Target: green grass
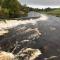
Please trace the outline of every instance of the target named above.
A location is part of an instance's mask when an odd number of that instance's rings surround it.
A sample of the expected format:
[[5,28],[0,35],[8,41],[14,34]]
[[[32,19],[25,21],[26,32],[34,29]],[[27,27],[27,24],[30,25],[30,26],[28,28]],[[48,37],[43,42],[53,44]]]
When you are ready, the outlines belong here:
[[57,9],[47,12],[47,14],[58,16],[60,17],[60,8],[58,9]]

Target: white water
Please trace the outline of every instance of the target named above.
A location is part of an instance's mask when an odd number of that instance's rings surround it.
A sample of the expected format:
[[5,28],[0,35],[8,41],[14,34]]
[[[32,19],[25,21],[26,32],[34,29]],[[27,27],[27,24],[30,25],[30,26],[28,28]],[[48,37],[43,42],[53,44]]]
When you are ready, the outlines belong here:
[[10,21],[6,20],[6,23],[1,21],[0,24],[0,29],[3,29],[12,28],[22,24],[26,24],[30,23],[34,25],[38,22],[36,21],[45,21],[49,18],[45,15],[41,14],[40,18],[36,19],[24,20],[18,20],[20,21],[14,20],[8,20]]

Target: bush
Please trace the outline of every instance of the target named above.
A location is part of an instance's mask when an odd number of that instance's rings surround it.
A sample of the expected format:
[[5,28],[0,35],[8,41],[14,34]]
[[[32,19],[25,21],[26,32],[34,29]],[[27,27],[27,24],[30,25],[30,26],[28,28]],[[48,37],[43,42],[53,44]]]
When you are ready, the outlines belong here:
[[[3,18],[1,17],[6,18],[11,18],[18,17],[22,16],[27,15],[27,9],[25,7],[21,6],[21,4],[17,1],[19,0],[1,0],[0,3],[1,8],[0,9],[0,17]],[[22,13],[20,13],[20,11],[24,12],[24,14]]]

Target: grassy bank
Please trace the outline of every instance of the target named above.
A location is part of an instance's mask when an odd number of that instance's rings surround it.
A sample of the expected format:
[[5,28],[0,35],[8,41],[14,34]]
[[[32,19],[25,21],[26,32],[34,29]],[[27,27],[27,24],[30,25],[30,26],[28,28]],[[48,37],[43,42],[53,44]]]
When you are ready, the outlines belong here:
[[60,17],[60,8],[57,8],[51,11],[46,12],[47,14],[52,15],[59,17]]

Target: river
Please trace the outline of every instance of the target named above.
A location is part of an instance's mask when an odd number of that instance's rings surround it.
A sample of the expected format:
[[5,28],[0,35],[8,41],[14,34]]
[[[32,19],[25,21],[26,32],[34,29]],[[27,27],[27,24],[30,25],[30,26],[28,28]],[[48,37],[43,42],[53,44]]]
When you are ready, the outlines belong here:
[[[25,42],[22,46],[24,47],[28,47],[32,48],[39,49],[42,47],[46,48],[44,47],[46,47],[47,51],[44,56],[45,56],[45,58],[53,56],[59,57],[60,55],[60,17],[53,16],[44,14],[40,14],[40,18],[34,19],[30,18],[32,19],[27,20],[27,19],[22,21],[22,20],[17,21],[14,23],[15,22],[11,23],[11,26],[8,26],[8,28],[11,28],[12,32],[5,34],[7,35],[3,38],[2,38],[1,42],[3,40],[4,41],[9,40],[14,41],[19,40],[17,41],[23,42],[25,40],[26,42],[26,40],[32,43],[28,43],[28,46],[27,45]],[[12,27],[12,24],[13,26],[16,22],[17,24],[16,25]],[[26,44],[25,46],[23,45]]]

